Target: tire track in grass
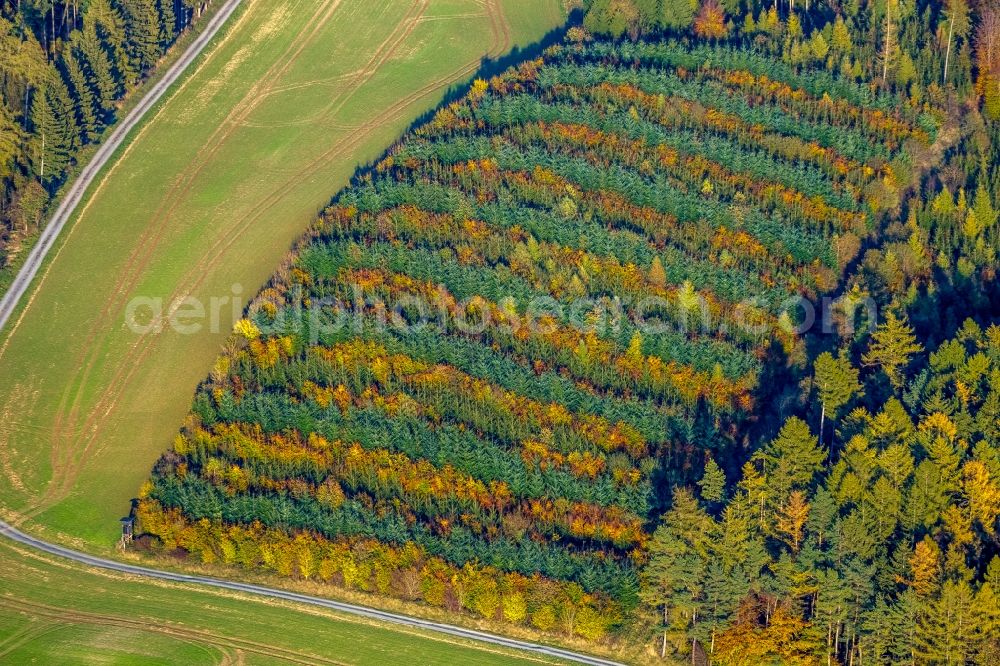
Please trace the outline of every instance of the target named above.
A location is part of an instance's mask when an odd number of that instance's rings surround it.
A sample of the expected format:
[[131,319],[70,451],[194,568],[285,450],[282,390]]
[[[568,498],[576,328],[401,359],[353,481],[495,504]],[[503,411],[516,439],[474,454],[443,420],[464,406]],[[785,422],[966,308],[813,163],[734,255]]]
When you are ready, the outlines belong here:
[[362,69],[352,88],[339,95],[335,95],[329,104],[314,116],[317,120],[331,114],[338,113],[354,94],[366,84],[380,71],[382,67],[392,59],[418,26],[422,17],[430,6],[430,0],[419,0],[411,7],[412,15],[408,12],[403,31],[397,35],[395,31],[389,38],[379,45],[377,52]]
[[[100,155],[107,152],[107,157],[98,165],[93,161],[84,169],[82,177],[86,178],[88,173],[92,174],[86,185],[76,183],[61,206],[60,210],[68,209],[67,216],[72,216],[76,205],[72,202],[73,192],[78,190],[77,203],[100,170],[104,168],[112,155],[122,144],[130,129],[122,129],[128,126],[134,127],[138,126],[136,138],[143,135],[151,122],[141,123],[144,113],[129,121],[136,111],[144,106],[147,110],[160,101],[185,68],[180,65],[186,61],[189,65],[199,56],[204,48],[214,37],[216,32],[222,25],[212,28],[212,25],[230,15],[235,9],[234,5],[222,8],[218,14],[210,19],[206,32],[195,38],[195,42],[170,67],[164,79],[155,83],[152,89],[140,100],[137,107],[128,114],[121,125],[115,128],[108,140],[99,147],[95,160],[101,160]],[[94,195],[102,189],[110,174],[131,150],[135,140],[125,143],[125,148],[121,155],[105,173],[79,215],[75,216],[63,238],[64,242],[58,246],[52,259],[44,268],[35,287],[0,347],[0,359],[4,355],[15,332],[19,327],[56,260],[66,245],[66,241],[73,233],[80,219],[89,207]],[[177,93],[185,88],[191,79],[187,77],[166,99],[172,99]],[[218,50],[217,46],[210,51],[208,56],[194,69],[196,74],[204,65]],[[60,429],[57,413],[55,423],[46,429],[53,437]],[[162,90],[155,102],[148,101],[158,88]],[[162,104],[154,114],[153,119],[159,116],[166,104]],[[191,49],[202,42],[201,46],[197,48],[197,52],[191,55]],[[242,21],[242,17],[234,24],[238,26]],[[60,225],[66,223],[68,217]],[[120,134],[119,139],[114,138]]]
[[[332,97],[331,101],[307,118],[280,123],[242,123],[242,127],[268,128],[313,125],[319,120],[332,114],[336,114],[357,90],[372,79],[389,60],[394,56],[423,20],[426,11],[430,5],[430,0],[416,0],[401,23],[397,25],[392,34],[378,46],[373,56],[365,66],[355,72],[347,79],[355,88],[340,91]],[[311,82],[306,82],[287,89],[292,90],[314,84]]]
[[[50,623],[45,634],[68,625],[88,625],[160,634],[192,645],[209,646],[221,651],[227,648],[280,659],[299,664],[319,664],[333,666],[344,666],[343,662],[308,653],[303,653],[245,639],[227,636],[206,630],[188,628],[177,625],[167,625],[148,619],[135,619],[109,614],[74,610],[14,597],[0,597],[0,607],[44,619]],[[1,657],[21,645],[16,645],[0,653]],[[39,636],[28,636],[29,640]]]
[[[293,47],[289,47],[262,77],[266,82],[262,89],[259,82],[254,85],[220,125],[194,159],[201,162],[196,170],[186,172],[186,177],[180,180],[185,184],[179,193],[173,191],[182,186],[176,181],[172,190],[166,194],[153,218],[156,233],[152,240],[148,240],[150,229],[144,234],[127,265],[119,274],[131,277],[118,279],[118,289],[106,303],[104,309],[96,320],[92,329],[93,334],[82,347],[76,367],[80,366],[87,351],[93,348],[93,339],[99,332],[101,322],[107,322],[103,329],[112,329],[111,315],[124,304],[124,299],[137,283],[151,260],[154,252],[166,231],[167,224],[172,220],[180,201],[189,194],[192,187],[207,164],[242,122],[261,102],[263,93],[283,76],[322,29],[340,4],[341,0],[334,0],[321,6],[307,24],[313,30],[304,39],[293,39],[293,44],[298,46],[290,56],[286,57]],[[91,352],[91,361],[86,367],[74,405],[74,409],[78,405],[82,389],[96,360],[98,350],[94,348]],[[144,250],[140,263],[136,265],[133,260],[139,250]],[[163,206],[169,202],[169,208],[163,213]],[[74,410],[72,420],[77,420]]]
[[[161,202],[153,217],[154,222],[161,221],[160,225],[153,224],[145,229],[123,268],[119,272],[120,277],[115,284],[117,288],[108,300],[92,326],[91,332],[100,327],[100,323],[108,317],[138,279],[145,265],[144,260],[154,249],[159,237],[158,232],[162,231],[164,208],[169,202],[176,201],[175,192],[186,182],[185,189],[190,187],[190,183],[198,177],[203,166],[194,172],[185,172],[184,176],[176,180]],[[254,85],[234,107],[206,143],[192,160],[207,160],[211,155],[205,155],[206,151],[215,149],[216,137],[232,118],[243,113],[245,108],[256,104],[255,97],[260,81]],[[265,82],[271,80],[278,75],[274,70],[285,63],[286,57],[298,41],[297,38],[262,77]],[[314,13],[313,20],[327,7],[331,13],[341,0],[328,0]],[[88,337],[77,360],[82,361],[87,349],[91,346],[92,337]],[[153,247],[147,246],[152,237]],[[235,30],[229,33],[229,37],[235,34]],[[324,21],[330,17],[321,17]]]
[[[124,150],[105,173],[91,195],[86,200],[80,213],[76,215],[64,237],[64,242],[56,248],[53,258],[44,268],[36,286],[7,335],[3,336],[3,342],[0,346],[0,359],[4,356],[15,331],[19,328],[30,306],[34,301],[40,287],[46,280],[53,265],[66,246],[65,240],[72,236],[80,219],[84,217],[98,193],[102,191],[111,174],[118,168],[125,156],[131,153],[136,142],[146,134],[151,124],[160,117],[170,101],[187,88],[193,78],[197,76],[227,41],[228,36],[209,51],[208,55],[198,63],[193,72],[187,77],[181,80],[179,84],[153,114],[152,118],[137,127],[135,138],[124,144]],[[229,32],[235,32],[245,21],[247,13],[243,12],[229,28]],[[252,4],[255,0],[247,0],[247,4]]]
[[[100,357],[100,348],[94,343],[101,332],[106,333],[113,329],[112,314],[124,305],[125,298],[138,283],[163,237],[178,203],[190,190],[209,161],[226,141],[238,125],[231,119],[246,117],[260,102],[257,96],[261,83],[257,81],[222,122],[195,157],[201,163],[196,170],[185,172],[185,178],[178,179],[162,200],[153,218],[153,223],[144,231],[116,280],[116,287],[93,322],[83,345],[72,366],[80,369],[68,384],[54,419],[50,444],[50,463],[52,467],[52,482],[69,462],[66,456],[73,457],[72,443],[86,432],[86,424],[74,428],[72,424],[79,424],[79,410],[90,374]],[[286,50],[264,75],[265,87],[274,83],[287,71],[330,19],[343,0],[325,0],[302,30],[312,29],[304,39],[295,38]],[[34,506],[29,505],[24,514],[34,516]],[[171,201],[165,213],[162,208]],[[227,37],[237,34],[234,29]],[[72,403],[66,405],[72,394]],[[39,501],[44,503],[46,494]]]
[[[63,628],[65,625],[59,621],[59,618],[53,617],[46,617],[40,618],[34,614],[30,614],[35,619],[43,620],[37,624],[31,624],[27,627],[11,637],[0,646],[0,660],[4,660],[8,655],[27,644]],[[3,599],[0,599],[0,607],[4,606]]]
[[496,57],[511,49],[513,45],[512,31],[509,21],[500,1],[501,0],[486,0],[488,10],[492,8],[492,14],[496,19],[498,28],[501,34],[500,40],[504,46],[501,50],[495,51],[492,55]]
[[[236,105],[193,159],[200,160],[206,150],[210,150],[197,170],[185,173],[186,178],[179,178],[163,198],[153,217],[153,224],[146,228],[119,274],[115,289],[94,321],[73,367],[82,367],[83,371],[76,374],[76,381],[68,384],[57,418],[58,425],[67,410],[65,401],[72,392],[73,384],[77,386],[76,397],[70,409],[71,420],[76,421],[75,413],[91,370],[96,362],[99,350],[92,344],[100,331],[112,328],[110,321],[112,313],[123,305],[124,299],[140,278],[163,234],[171,211],[179,197],[186,194],[208,160],[219,147],[216,138],[231,118],[243,113],[245,108],[256,104],[256,91],[261,84],[258,80]],[[266,87],[280,75],[278,68],[290,66],[285,62],[290,58],[298,58],[308,37],[303,42],[296,38],[262,77]],[[339,4],[341,0],[326,0],[317,10],[303,29],[313,28],[312,36],[320,26],[311,25],[315,22],[325,23]],[[53,441],[66,439],[60,428],[54,428]],[[90,354],[90,363],[83,364],[89,350]],[[183,185],[183,192],[178,195],[175,191]],[[166,214],[163,207],[172,201]],[[227,38],[237,33],[234,29]]]
[[[80,458],[85,458],[90,448],[88,444],[82,453],[76,453],[76,445],[81,437],[85,437],[87,432],[92,426],[95,419],[108,414],[113,409],[113,405],[117,402],[117,396],[104,413],[100,414],[101,403],[105,400],[108,393],[107,388],[97,403],[89,412],[85,423],[77,429],[72,435],[66,434],[62,436],[54,435],[53,439],[62,442],[68,442],[68,446],[64,446],[63,457],[53,463],[53,470],[59,470],[60,476],[67,467],[74,465],[73,457]],[[25,517],[33,517],[56,501],[49,497],[49,488],[58,488],[58,499],[64,497],[71,489],[72,483],[68,483],[70,487],[65,487],[64,483],[58,482],[55,471],[46,492],[36,506],[29,507],[24,511]],[[387,53],[380,53],[393,41],[391,35],[377,47],[377,53],[369,60],[370,72],[366,78],[357,82],[353,90],[347,90],[340,94],[350,96],[377,72],[378,68],[375,64],[379,61],[383,62],[391,57],[396,47]],[[419,16],[412,17],[410,16],[414,9],[419,9],[421,13],[429,3],[425,0],[417,0],[406,15],[407,22],[401,21],[394,31],[393,36],[402,27],[415,23]],[[231,124],[212,152],[212,155],[226,141],[237,128],[239,124],[238,120]],[[82,392],[85,382],[81,382],[80,389],[71,414],[71,421],[79,422],[77,406],[82,397]],[[165,232],[165,226],[172,216],[176,207],[176,202],[167,213],[167,217],[161,222],[161,237]],[[138,275],[152,259],[152,248],[142,265],[137,269],[133,269],[133,275]],[[191,177],[184,191],[178,197],[186,196],[193,185],[195,177]],[[96,363],[98,350],[94,349],[91,355],[91,363],[86,372]],[[286,62],[281,73],[275,75],[273,81],[278,80],[282,74],[286,72],[292,63]],[[336,0],[325,16],[327,20],[341,0]],[[315,37],[322,26],[314,26],[313,32],[310,34],[310,38]],[[306,45],[302,44],[295,55],[295,59],[299,56]],[[122,302],[127,294],[124,287],[119,289],[122,296]],[[105,316],[110,320],[112,307],[108,305],[109,309]],[[176,290],[167,302],[173,302],[177,293]],[[246,117],[253,109],[249,109],[242,117]],[[85,345],[81,353],[85,353],[89,345]],[[287,188],[287,184],[278,190],[282,192]],[[117,372],[120,374],[122,367],[119,363]],[[254,98],[254,107],[260,101]],[[57,448],[53,443],[52,451],[56,452]],[[127,289],[133,289],[134,285],[128,285]],[[96,431],[90,441],[96,438]],[[133,282],[137,281],[138,277],[134,278]],[[105,328],[111,328],[109,323]],[[204,160],[211,159],[211,155]],[[112,387],[117,379],[111,383]],[[90,345],[94,345],[91,340]],[[406,34],[413,31],[409,30]]]
[[[89,411],[85,423],[72,434],[63,432],[54,436],[52,449],[54,456],[58,448],[62,449],[60,457],[53,462],[53,476],[45,493],[38,501],[21,512],[25,518],[32,518],[66,496],[72,488],[80,464],[90,451],[100,431],[94,428],[94,424],[112,411],[121,393],[120,389],[116,394],[113,389],[119,383],[119,377],[124,370],[132,350],[118,364],[115,377],[110,383],[95,406]],[[417,0],[390,37],[383,41],[366,66],[367,74],[364,78],[357,80],[351,89],[346,90],[340,95],[349,98],[379,71],[381,65],[393,56],[401,44],[418,24],[420,16],[429,4],[428,0]],[[81,382],[73,410],[70,415],[72,421],[79,422],[77,406],[82,398],[82,392],[86,382]],[[276,194],[279,200],[287,188],[303,176],[296,176],[285,183],[267,198],[272,199]],[[234,121],[220,140],[220,145],[237,129],[238,121]],[[87,437],[88,430],[92,432],[82,452],[77,452],[77,445],[81,437]],[[133,268],[133,275],[140,273],[151,258],[151,249],[144,263],[137,268]],[[91,362],[87,372],[93,367],[98,357],[98,349],[91,351]],[[185,196],[193,185],[196,175],[190,178],[187,186],[180,196]],[[166,302],[174,302],[177,295],[191,292],[178,289]],[[120,287],[121,300],[134,285]],[[167,213],[167,217],[162,221],[161,226],[165,225],[174,211],[176,204]],[[402,27],[404,35],[402,39],[392,39]],[[109,319],[114,308],[110,304],[104,317]],[[321,26],[315,26],[310,36],[314,38]],[[341,1],[336,0],[334,5],[327,14],[327,18]],[[300,45],[295,57],[300,55],[306,45]],[[107,400],[111,393],[111,402],[106,409],[102,409]],[[137,366],[132,366],[132,370],[127,374],[130,379]],[[88,347],[94,345],[92,341],[83,347],[84,354]],[[65,446],[59,447],[54,443],[58,442],[66,442]],[[287,71],[292,63],[286,63],[283,72]],[[245,117],[254,109],[250,109],[241,117]],[[268,209],[273,206],[276,200],[268,204]],[[197,269],[189,269],[188,276]],[[75,468],[73,472],[68,472],[68,468]],[[134,343],[133,348],[142,342]],[[217,145],[212,153],[219,149]],[[235,237],[226,246],[230,246]],[[310,173],[320,166],[315,166]],[[256,215],[251,222],[260,216]],[[387,52],[386,47],[392,45]]]
[[[352,81],[364,73],[371,65],[378,55],[393,38],[396,33],[395,29],[375,50],[372,58],[360,68],[344,74],[280,86],[272,87],[261,96],[265,97],[291,91],[314,85],[323,85],[346,81]],[[413,0],[413,3],[402,21],[396,27],[396,31],[410,18],[410,14],[421,4],[429,4],[429,0]],[[244,122],[243,127],[253,127],[262,126]]]
[[[201,261],[189,270],[185,277],[194,277],[194,282],[189,285],[182,283],[166,302],[176,302],[179,297],[190,293],[202,283],[206,275],[215,267],[243,231],[280,202],[287,187],[314,173],[345,151],[355,147],[375,130],[400,116],[409,105],[444,85],[467,76],[478,69],[481,58],[475,58],[450,73],[431,82],[392,105],[373,120],[365,130],[339,141],[322,155],[290,178],[265,199],[262,206],[251,216],[235,222],[234,227],[220,235]],[[67,467],[57,491],[45,497],[41,504],[24,513],[29,519],[68,495],[79,473],[80,462],[91,452],[100,435],[104,417],[113,411],[129,383],[152,349],[155,334],[148,334],[138,341],[121,360],[114,378],[108,385],[98,405],[91,412],[80,436],[86,436],[86,430],[92,430],[75,464]],[[494,41],[487,53],[503,52],[510,48],[510,32],[502,27],[504,20],[498,3],[494,0],[487,5],[491,10],[491,23],[493,27]],[[97,407],[109,401],[102,414]],[[165,314],[168,318],[176,308]]]
[[[54,418],[50,442],[50,462],[54,478],[62,464],[62,457],[66,455],[59,445],[83,434],[78,427],[74,433],[71,424],[78,421],[78,406],[91,371],[97,359],[98,351],[94,342],[100,330],[111,328],[109,323],[112,311],[121,305],[128,290],[132,288],[145,264],[137,266],[136,262],[144,255],[146,263],[152,249],[143,253],[152,236],[162,228],[151,224],[143,231],[115,282],[114,290],[93,322],[72,367],[81,368],[67,385]],[[249,13],[249,9],[228,33],[222,43],[209,54],[208,58],[171,98],[176,97],[187,85],[239,30]],[[183,175],[176,179],[154,214],[153,221],[157,220],[170,196],[184,181]],[[252,88],[229,114],[235,113],[244,102],[252,100]],[[71,395],[75,395],[72,405],[66,405]],[[81,218],[90,206],[93,196],[85,207]],[[282,62],[280,57],[272,67],[272,69]],[[91,360],[85,363],[89,351]],[[320,11],[330,3],[320,6]],[[76,385],[76,394],[72,392]]]
[[[294,591],[278,587],[270,587],[237,580],[227,580],[194,573],[165,570],[103,558],[77,551],[30,536],[0,521],[0,533],[14,544],[12,550],[27,558],[35,559],[66,570],[77,570],[81,567],[91,575],[101,576],[116,581],[136,579],[159,588],[189,590],[237,601],[250,601],[268,606],[392,632],[449,645],[544,663],[576,662],[596,666],[622,666],[617,661],[543,643],[496,634],[470,627],[450,624],[426,618]],[[64,617],[66,612],[62,608],[18,599],[17,602],[40,606]],[[222,637],[229,642],[236,641],[260,645],[249,639]],[[14,595],[0,596],[0,608],[5,600],[14,600]],[[204,635],[219,636],[214,632],[195,630]],[[267,647],[300,654],[291,649]],[[88,615],[100,615],[84,611]]]

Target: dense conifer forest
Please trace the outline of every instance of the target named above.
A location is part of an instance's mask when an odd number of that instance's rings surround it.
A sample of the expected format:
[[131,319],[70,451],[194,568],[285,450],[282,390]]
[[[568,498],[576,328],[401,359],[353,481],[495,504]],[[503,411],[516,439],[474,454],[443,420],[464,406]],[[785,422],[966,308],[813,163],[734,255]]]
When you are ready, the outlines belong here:
[[1000,658],[1000,335],[996,281],[1000,159],[1000,14],[994,2],[852,2],[814,5],[675,0],[595,0],[561,43],[470,90],[402,139],[333,200],[245,315],[201,389],[183,428],[141,491],[135,509],[150,550],[383,595],[583,640],[640,661],[731,664],[996,663]]
[[[50,211],[51,201],[86,146],[99,142],[105,128],[114,121],[123,97],[148,75],[177,36],[209,3],[204,0],[75,0],[69,3],[52,0],[4,0],[0,5],[0,275],[9,274],[10,268],[22,257]],[[2,278],[0,288],[5,288],[8,278]]]

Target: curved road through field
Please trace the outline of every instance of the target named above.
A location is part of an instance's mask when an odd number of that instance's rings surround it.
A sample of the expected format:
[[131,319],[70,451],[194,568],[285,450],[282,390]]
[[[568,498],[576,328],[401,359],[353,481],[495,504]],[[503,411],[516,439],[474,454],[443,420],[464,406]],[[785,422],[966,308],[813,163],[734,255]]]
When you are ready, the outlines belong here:
[[120,122],[102,144],[65,193],[51,220],[42,232],[37,242],[9,288],[0,299],[0,332],[15,311],[20,300],[27,291],[58,236],[95,178],[123,143],[129,133],[198,56],[240,4],[241,0],[227,0],[187,49]]
[[621,666],[616,662],[531,642],[523,641],[488,633],[323,598],[300,594],[284,590],[202,576],[181,574],[144,567],[101,558],[39,540],[20,531],[0,520],[0,534],[18,543],[49,554],[85,565],[119,572],[180,583],[201,585],[315,606],[389,623],[422,629],[470,640],[477,641],[593,666]]

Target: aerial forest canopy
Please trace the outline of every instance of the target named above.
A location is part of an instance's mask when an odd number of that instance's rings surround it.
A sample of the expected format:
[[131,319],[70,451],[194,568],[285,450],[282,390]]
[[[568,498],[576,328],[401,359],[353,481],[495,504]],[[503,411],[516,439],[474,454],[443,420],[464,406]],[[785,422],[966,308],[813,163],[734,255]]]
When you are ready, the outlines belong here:
[[[720,663],[996,663],[1000,656],[998,521],[1000,514],[1000,329],[993,325],[1000,300],[995,284],[1000,160],[1000,86],[995,4],[886,2],[809,6],[682,0],[594,0],[564,40],[441,107],[336,196],[235,328],[172,447],[156,464],[135,505],[145,545],[152,551],[402,599],[577,640],[639,660]],[[836,312],[829,329],[812,326],[801,305],[826,298],[872,303],[878,312]]]
[[10,270],[22,256],[50,210],[50,202],[87,146],[99,142],[106,127],[114,122],[123,97],[148,75],[180,32],[210,3],[203,0],[96,0],[68,2],[49,0],[5,0],[0,6],[0,289],[4,289],[12,276]]

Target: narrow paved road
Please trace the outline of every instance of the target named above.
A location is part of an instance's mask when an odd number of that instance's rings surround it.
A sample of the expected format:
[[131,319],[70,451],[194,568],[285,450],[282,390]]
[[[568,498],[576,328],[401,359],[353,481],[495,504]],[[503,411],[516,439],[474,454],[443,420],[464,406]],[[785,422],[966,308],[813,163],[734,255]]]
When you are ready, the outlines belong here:
[[360,606],[268,587],[201,576],[173,573],[101,558],[42,541],[20,531],[0,520],[0,534],[18,543],[49,554],[89,566],[130,574],[181,583],[201,585],[315,606],[389,623],[422,629],[466,639],[483,642],[574,662],[596,666],[621,666],[615,662],[550,646],[518,640],[488,633]]
[[52,218],[44,229],[9,289],[0,298],[0,332],[2,330],[24,296],[58,236],[82,199],[87,189],[124,141],[129,133],[198,56],[238,6],[242,0],[227,0],[187,49],[123,119],[119,121],[110,135],[106,138],[90,161],[81,171],[63,197]]

